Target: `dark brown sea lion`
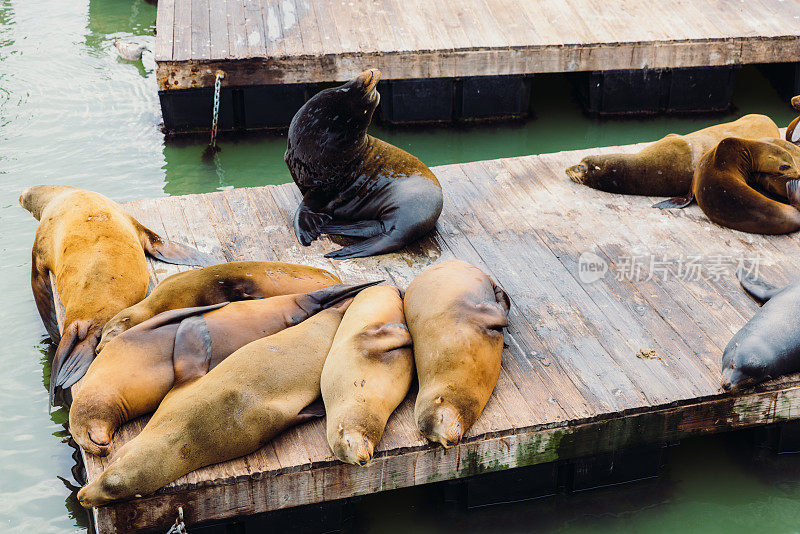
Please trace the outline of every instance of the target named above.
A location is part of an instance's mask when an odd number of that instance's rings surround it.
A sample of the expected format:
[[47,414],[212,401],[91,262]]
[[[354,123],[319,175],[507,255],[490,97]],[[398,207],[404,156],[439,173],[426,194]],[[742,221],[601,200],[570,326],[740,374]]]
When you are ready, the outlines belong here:
[[259,300],[241,301],[225,305],[219,304],[203,307],[167,311],[127,331],[109,342],[88,370],[79,390],[75,393],[70,411],[69,428],[76,442],[92,454],[105,456],[116,429],[126,421],[155,410],[161,401],[172,388],[192,381],[204,375],[235,351],[250,342],[297,324],[318,312],[356,294],[360,290],[378,282],[356,285],[336,285],[309,293],[277,296]]
[[327,439],[336,457],[346,463],[365,465],[371,460],[390,416],[407,394],[413,378],[414,364],[410,335],[405,322],[402,297],[396,287],[381,285],[364,290],[356,296],[346,312],[337,332],[322,372],[321,388],[327,419]]
[[419,383],[419,391],[415,406],[415,416],[419,430],[428,439],[448,447],[457,444],[482,412],[499,378],[503,345],[503,328],[508,324],[507,319],[510,303],[508,296],[492,279],[476,267],[459,260],[452,260],[434,266],[424,271],[412,281],[405,293],[404,307],[407,324],[413,340],[413,349]]
[[791,373],[800,372],[800,283],[795,283],[783,288],[777,288],[763,279],[746,277],[740,270],[737,275],[744,289],[760,302],[766,302],[756,314],[737,332],[726,346],[722,360],[722,389],[728,390],[745,388],[767,380]]
[[313,97],[297,112],[290,124],[285,160],[293,178],[304,197],[294,216],[294,230],[300,243],[307,246],[323,233],[359,238],[364,240],[325,255],[330,258],[345,259],[385,253],[399,249],[432,231],[442,210],[442,191],[437,179],[427,166],[411,154],[371,136],[366,133],[380,96],[375,88],[381,72],[372,68],[339,87],[324,90]]
[[[800,116],[798,116],[789,124],[786,130],[785,137],[786,140],[796,145],[800,146],[800,129],[797,128],[798,124],[800,121]],[[792,98],[791,101],[792,106],[797,110],[800,111],[800,95],[799,95]]]
[[306,292],[341,283],[339,278],[326,270],[304,265],[266,261],[236,261],[174,274],[165,279],[142,301],[120,312],[103,326],[101,339],[96,349],[99,353],[106,343],[124,331],[158,314],[171,309],[186,308],[243,300]]
[[800,197],[792,184],[800,177],[800,149],[780,138],[757,140],[730,137],[724,139],[701,159],[696,170],[689,195],[670,200],[676,207],[685,207],[695,198],[704,214],[712,221],[723,226],[746,232],[764,234],[784,234],[800,229],[800,210],[786,203],[787,199],[796,206],[800,206]]
[[[149,285],[145,253],[165,262],[190,265],[210,265],[218,260],[187,246],[165,240],[139,223],[115,202],[100,194],[68,186],[54,185],[41,185],[29,188],[20,196],[19,203],[39,221],[32,253],[32,288],[40,315],[51,337],[58,345],[52,364],[50,387],[50,403],[54,398],[55,388],[60,387],[66,389],[82,377],[93,358],[103,325],[119,311],[138,302],[145,297]],[[63,337],[59,335],[55,312],[55,305],[50,283],[50,272],[55,275],[59,297],[65,308]]]
[[753,139],[779,136],[779,129],[771,119],[764,115],[750,114],[732,122],[711,126],[686,135],[670,134],[633,154],[615,154],[587,156],[578,164],[566,169],[567,175],[574,181],[599,190],[615,193],[655,196],[671,196],[684,195],[689,191],[694,170],[703,155],[725,137],[735,136]]
[[115,501],[149,494],[185,474],[204,466],[243,456],[257,450],[286,428],[323,414],[305,413],[304,409],[320,396],[320,378],[323,366],[344,311],[345,304],[319,312],[300,324],[253,342],[241,348],[200,379],[169,394],[139,435],[124,445],[115,455],[101,476],[79,491],[78,500],[85,507],[95,507]]

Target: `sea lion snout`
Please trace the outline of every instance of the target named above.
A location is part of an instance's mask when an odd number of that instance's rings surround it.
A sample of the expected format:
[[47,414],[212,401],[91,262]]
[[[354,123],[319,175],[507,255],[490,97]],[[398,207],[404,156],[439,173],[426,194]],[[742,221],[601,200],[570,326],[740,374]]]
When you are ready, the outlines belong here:
[[363,432],[346,430],[342,432],[342,437],[339,442],[339,446],[335,452],[337,457],[343,462],[361,466],[367,465],[372,459],[374,452],[374,445],[368,437]]
[[374,68],[363,71],[356,79],[363,89],[364,93],[367,94],[374,90],[381,77],[381,73],[380,70]]
[[452,406],[442,403],[441,397],[435,401],[439,406],[419,419],[418,426],[422,434],[428,439],[433,442],[439,443],[446,448],[451,447],[459,443],[462,437],[463,427],[461,423],[458,411]]
[[586,163],[581,162],[581,163],[568,167],[565,171],[568,176],[572,181],[580,184],[584,183],[588,170]]

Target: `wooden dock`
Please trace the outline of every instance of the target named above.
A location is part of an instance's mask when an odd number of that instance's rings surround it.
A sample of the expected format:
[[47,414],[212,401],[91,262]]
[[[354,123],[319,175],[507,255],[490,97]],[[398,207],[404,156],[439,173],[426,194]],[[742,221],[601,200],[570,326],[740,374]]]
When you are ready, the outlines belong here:
[[[182,506],[189,527],[194,524],[514,468],[676,440],[689,435],[724,431],[800,418],[800,376],[788,377],[736,395],[723,394],[719,387],[721,353],[730,338],[758,309],[732,276],[739,259],[757,262],[761,273],[780,285],[794,280],[800,270],[800,236],[755,236],[724,229],[709,222],[695,205],[682,211],[662,211],[649,207],[658,199],[602,193],[569,181],[562,170],[590,152],[632,151],[642,147],[636,145],[434,167],[445,193],[445,207],[435,234],[399,253],[348,261],[325,260],[322,254],[339,246],[325,237],[306,248],[296,242],[289,223],[301,196],[292,184],[130,202],[124,206],[143,223],[170,238],[186,241],[225,260],[262,259],[303,263],[330,269],[347,282],[385,278],[403,287],[429,265],[454,257],[473,263],[494,277],[513,299],[500,379],[486,409],[462,443],[448,450],[425,442],[414,427],[413,391],[392,416],[373,462],[364,468],[336,462],[325,439],[324,419],[291,429],[252,455],[195,471],[150,496],[93,510],[100,534],[167,527]],[[140,431],[147,418],[128,423],[113,440],[114,451]],[[83,454],[89,481],[97,478],[109,460]],[[150,260],[154,283],[175,272],[176,267]],[[588,281],[581,264],[607,265],[605,276]],[[694,274],[676,269],[696,264],[702,267]]]
[[[347,80],[367,67],[379,67],[385,80],[445,79],[564,72],[710,67],[800,61],[800,0],[535,0],[409,0],[402,2],[394,0],[159,0],[155,56],[166,129],[192,128],[189,109],[202,111],[202,125],[209,126],[210,95],[178,91],[213,87],[217,69],[226,73],[222,86],[243,89],[223,98],[222,108],[230,108],[222,127],[246,129],[267,125],[274,119],[263,108],[273,106],[294,106],[289,117],[309,95],[306,86]],[[263,87],[286,88],[293,84],[301,88],[299,96],[288,97],[284,90],[269,91]],[[262,87],[257,91],[246,91],[247,87]]]

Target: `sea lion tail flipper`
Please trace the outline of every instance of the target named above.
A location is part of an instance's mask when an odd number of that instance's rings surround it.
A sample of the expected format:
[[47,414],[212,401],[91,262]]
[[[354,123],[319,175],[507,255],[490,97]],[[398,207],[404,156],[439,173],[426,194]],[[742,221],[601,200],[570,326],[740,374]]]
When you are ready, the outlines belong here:
[[133,219],[140,233],[140,239],[145,250],[150,256],[166,263],[204,267],[224,263],[210,255],[184,244],[164,239],[156,233],[145,227]]
[[653,208],[664,209],[681,209],[686,207],[690,205],[694,200],[693,191],[690,190],[690,192],[684,196],[674,197],[657,203],[652,206]]
[[59,343],[61,336],[59,331],[55,305],[55,300],[50,281],[49,270],[37,268],[37,263],[34,257],[31,276],[31,285],[38,311],[47,331],[51,338],[55,343]]
[[212,353],[211,346],[211,339],[205,318],[201,315],[196,315],[185,319],[181,322],[175,336],[173,355],[173,364],[175,380],[173,385],[176,387],[199,378],[207,373],[210,369]]
[[497,284],[493,278],[489,277],[489,280],[492,286],[495,296],[497,303],[504,309],[506,316],[509,312],[511,303],[510,298],[506,292]]
[[391,234],[381,234],[367,239],[358,243],[325,254],[324,257],[332,259],[346,259],[364,257],[391,252],[403,246],[403,243]]
[[800,179],[794,179],[787,181],[786,186],[787,196],[790,203],[796,209],[800,210]]
[[305,294],[312,302],[311,308],[314,314],[321,310],[332,306],[346,299],[353,297],[364,289],[384,282],[384,280],[380,280],[352,285],[344,284],[338,284]]
[[749,295],[762,304],[781,292],[785,288],[779,288],[761,278],[753,277],[748,277],[744,269],[737,269],[736,275],[742,287]]
[[381,220],[348,221],[338,220],[334,220],[325,224],[319,229],[320,233],[324,233],[348,237],[361,238],[370,238],[380,234],[385,233],[385,228]]
[[156,315],[131,328],[125,332],[139,331],[147,329],[154,329],[164,325],[183,320],[189,317],[209,312],[223,307],[231,303],[226,301],[220,303],[204,306],[185,308],[180,308],[166,311]]
[[99,329],[90,330],[91,325],[90,321],[74,321],[66,329],[56,350],[51,367],[49,394],[50,406],[54,404],[56,387],[67,389],[80,379],[85,373],[95,356],[95,348],[99,340]]

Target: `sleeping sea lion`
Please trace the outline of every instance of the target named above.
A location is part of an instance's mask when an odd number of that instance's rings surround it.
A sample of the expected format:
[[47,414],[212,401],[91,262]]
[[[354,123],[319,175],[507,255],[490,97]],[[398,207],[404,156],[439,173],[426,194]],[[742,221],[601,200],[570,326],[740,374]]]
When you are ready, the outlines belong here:
[[95,507],[114,501],[149,494],[183,475],[204,466],[243,456],[260,448],[284,429],[322,414],[303,413],[303,409],[320,396],[320,377],[325,360],[346,307],[345,302],[336,307],[323,310],[300,324],[245,345],[197,381],[173,391],[164,400],[140,434],[120,448],[100,477],[79,491],[78,500],[85,507]]
[[[800,121],[800,116],[798,116],[789,124],[786,130],[785,137],[786,140],[796,145],[800,146],[800,129],[797,128],[797,126]],[[792,98],[791,101],[792,106],[797,110],[800,111],[800,95],[799,95]]]
[[[695,198],[704,214],[712,221],[726,227],[750,233],[769,234],[784,234],[800,229],[800,212],[795,206],[800,206],[800,192],[795,184],[800,175],[800,149],[781,138],[758,140],[730,137],[722,140],[715,148],[704,155],[697,167],[689,194],[669,201],[678,207],[685,207]],[[787,199],[792,205],[785,203]]]
[[144,300],[119,312],[103,326],[101,338],[96,350],[100,352],[106,343],[124,331],[158,314],[171,309],[205,306],[217,303],[260,298],[306,292],[341,283],[340,279],[326,270],[304,265],[267,261],[236,261],[174,274],[161,281]]
[[107,456],[113,434],[124,422],[153,411],[171,389],[203,376],[236,350],[250,342],[298,324],[314,314],[341,301],[378,282],[356,285],[336,285],[309,293],[279,296],[262,299],[167,311],[127,331],[109,342],[91,366],[74,397],[69,416],[69,429],[76,442],[91,454]]
[[800,283],[795,283],[783,288],[778,288],[761,279],[748,277],[740,270],[737,274],[743,288],[757,300],[765,303],[761,308],[733,337],[724,350],[722,361],[722,387],[725,391],[748,387],[767,380],[791,373],[800,372]]
[[779,129],[771,119],[764,115],[750,114],[732,122],[711,126],[686,135],[670,134],[633,154],[614,154],[587,156],[578,164],[566,169],[566,174],[574,181],[606,192],[654,196],[670,196],[684,195],[689,191],[695,168],[704,154],[725,137],[735,136],[753,139],[779,136]]
[[405,293],[404,308],[407,324],[413,340],[413,349],[419,383],[419,391],[415,406],[415,416],[419,430],[428,439],[448,447],[457,444],[482,412],[499,378],[503,345],[503,328],[508,325],[507,319],[510,303],[508,296],[492,279],[476,267],[459,260],[452,260],[434,266],[424,271],[412,281]]
[[384,285],[379,285],[364,290],[356,296],[344,315],[323,368],[321,379],[321,390],[327,417],[327,439],[336,457],[346,463],[365,465],[370,461],[384,431],[388,418],[408,393],[413,376],[414,366],[411,339],[403,314],[403,301],[397,288]]
[[366,132],[380,98],[375,88],[381,72],[372,68],[341,86],[321,91],[300,108],[290,123],[285,161],[296,184],[304,196],[294,216],[294,231],[300,243],[306,247],[322,233],[361,238],[360,242],[326,254],[330,258],[345,259],[385,253],[399,249],[432,231],[442,210],[443,200],[439,182],[429,168],[417,158],[401,149],[370,136]]
[[[218,262],[214,258],[185,245],[167,241],[142,225],[113,201],[100,194],[68,186],[56,185],[41,185],[28,188],[18,200],[39,222],[32,252],[32,288],[39,313],[51,337],[58,345],[52,364],[50,387],[50,403],[52,404],[56,387],[68,388],[82,377],[94,357],[101,330],[106,321],[120,311],[144,299],[149,285],[145,253],[164,262],[191,265],[209,265]],[[50,282],[50,272],[55,275],[58,294],[65,308],[63,337],[59,334]]]

